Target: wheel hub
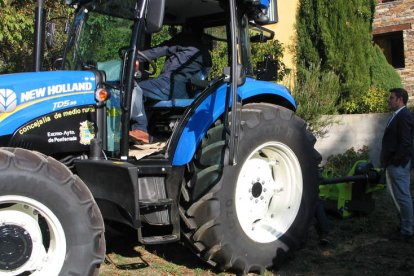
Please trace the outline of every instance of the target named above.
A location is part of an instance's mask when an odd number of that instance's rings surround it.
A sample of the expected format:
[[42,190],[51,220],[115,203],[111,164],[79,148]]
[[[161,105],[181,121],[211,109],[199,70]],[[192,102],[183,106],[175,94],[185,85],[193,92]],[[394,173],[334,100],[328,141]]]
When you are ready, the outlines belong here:
[[15,225],[5,225],[0,227],[0,270],[13,270],[17,268],[22,266],[30,257],[32,252],[33,246],[32,240],[30,234],[23,228],[19,226]]
[[257,182],[253,184],[252,191],[252,195],[254,198],[258,198],[262,193],[263,188],[261,183],[259,182]]
[[268,243],[274,241],[282,236],[289,228],[296,217],[299,208],[302,195],[302,176],[300,164],[295,154],[289,147],[282,143],[276,142],[268,142],[257,147],[245,160],[239,174],[235,193],[236,203],[236,209],[239,222],[246,235],[253,240],[260,243]]
[[58,275],[65,260],[66,244],[65,235],[61,224],[59,220],[50,209],[38,201],[27,197],[15,195],[9,195],[5,196],[0,196],[0,275],[25,275],[30,272],[30,275]]

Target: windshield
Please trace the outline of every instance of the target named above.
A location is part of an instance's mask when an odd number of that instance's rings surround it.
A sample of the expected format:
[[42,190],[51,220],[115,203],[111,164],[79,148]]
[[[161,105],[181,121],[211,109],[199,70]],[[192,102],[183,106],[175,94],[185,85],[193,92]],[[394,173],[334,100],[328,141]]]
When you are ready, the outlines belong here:
[[[71,31],[65,53],[65,59],[63,65],[64,69],[72,70],[93,69],[98,69],[105,70],[106,65],[111,64],[111,68],[116,63],[119,67],[121,63],[122,50],[128,47],[132,29],[133,21],[127,19],[115,17],[94,12],[88,12],[82,9],[76,16]],[[111,78],[108,74],[107,77]]]

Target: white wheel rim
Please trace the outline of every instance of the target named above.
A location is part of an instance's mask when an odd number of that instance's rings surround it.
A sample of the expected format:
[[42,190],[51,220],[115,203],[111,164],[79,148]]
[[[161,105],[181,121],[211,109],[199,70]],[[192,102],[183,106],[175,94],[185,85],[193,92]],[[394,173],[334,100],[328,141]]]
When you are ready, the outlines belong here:
[[[26,254],[23,259],[26,261],[19,261],[19,267],[4,268],[5,264],[2,263],[1,275],[17,275],[27,271],[36,276],[45,275],[58,275],[64,263],[66,252],[66,242],[64,230],[59,220],[50,209],[43,204],[31,198],[14,195],[9,195],[5,196],[0,196],[0,229],[16,229],[27,238],[24,239],[33,246],[30,255]],[[0,250],[0,254],[4,254],[3,257],[10,256],[17,253],[17,258],[24,257],[15,251],[18,247],[10,244],[10,236],[0,232],[0,241],[3,245],[3,250]],[[49,234],[44,236],[42,233],[42,227],[47,229]],[[39,224],[39,218],[47,225]],[[0,262],[6,261],[6,259],[2,260],[0,258]],[[45,240],[48,235],[50,239]]]
[[285,144],[278,142],[268,142],[256,148],[249,156],[244,163],[239,174],[237,181],[235,195],[236,211],[239,223],[247,236],[254,241],[260,243],[267,243],[275,241],[285,234],[292,224],[297,216],[301,201],[303,190],[303,181],[301,167],[297,158],[293,151]]

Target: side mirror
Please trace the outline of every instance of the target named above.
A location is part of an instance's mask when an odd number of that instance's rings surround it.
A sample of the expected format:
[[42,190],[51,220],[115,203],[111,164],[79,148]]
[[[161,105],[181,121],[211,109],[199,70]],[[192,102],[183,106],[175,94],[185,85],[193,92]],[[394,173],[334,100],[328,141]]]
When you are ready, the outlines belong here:
[[162,25],[163,23],[165,7],[165,0],[149,0],[148,7],[147,5],[146,22],[145,26],[146,28],[146,33],[155,33],[161,30]]
[[271,81],[275,81],[277,80],[278,72],[278,65],[277,61],[273,59],[272,55],[268,55],[264,57],[264,61],[259,62],[257,63],[255,73],[258,80]]
[[45,27],[46,33],[46,44],[49,49],[53,48],[54,44],[54,36],[56,29],[56,24],[53,22],[47,22],[46,25],[46,29]]
[[261,43],[266,42],[270,40],[273,40],[275,33],[271,30],[253,23],[251,22],[249,22],[249,28],[250,38],[250,42],[255,43]]

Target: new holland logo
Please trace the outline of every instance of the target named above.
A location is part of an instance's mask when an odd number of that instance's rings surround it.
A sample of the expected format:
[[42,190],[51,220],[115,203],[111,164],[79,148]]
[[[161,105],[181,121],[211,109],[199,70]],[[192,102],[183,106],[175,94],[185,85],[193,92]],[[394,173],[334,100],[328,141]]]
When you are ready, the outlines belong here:
[[0,113],[10,112],[14,111],[17,105],[17,98],[16,94],[13,90],[9,89],[0,89]]

